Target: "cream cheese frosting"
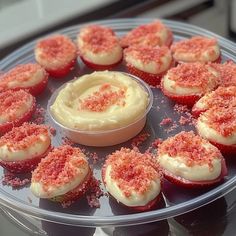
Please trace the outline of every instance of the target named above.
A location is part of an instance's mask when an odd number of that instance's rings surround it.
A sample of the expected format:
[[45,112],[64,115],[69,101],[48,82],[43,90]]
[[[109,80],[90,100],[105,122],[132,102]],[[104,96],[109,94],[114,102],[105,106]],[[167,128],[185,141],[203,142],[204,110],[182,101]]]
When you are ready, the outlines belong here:
[[141,118],[145,113],[149,100],[148,95],[141,86],[133,79],[124,73],[103,71],[104,72],[95,72],[91,74],[85,75],[72,82],[67,84],[58,94],[54,102],[50,108],[54,118],[63,125],[69,128],[90,131],[108,130],[115,129],[126,126]]

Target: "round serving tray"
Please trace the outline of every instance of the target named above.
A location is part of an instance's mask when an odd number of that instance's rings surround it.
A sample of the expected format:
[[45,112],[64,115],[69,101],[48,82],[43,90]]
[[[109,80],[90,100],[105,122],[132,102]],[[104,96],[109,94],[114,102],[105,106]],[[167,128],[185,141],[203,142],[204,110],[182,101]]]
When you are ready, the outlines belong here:
[[[100,208],[90,208],[83,198],[68,208],[63,209],[60,205],[50,201],[36,198],[31,193],[28,186],[21,189],[15,190],[8,186],[5,186],[0,183],[0,204],[22,214],[43,220],[43,225],[48,221],[69,225],[88,226],[122,226],[140,224],[157,221],[182,214],[195,209],[211,202],[223,196],[236,187],[236,163],[232,160],[227,160],[227,164],[229,172],[223,183],[219,184],[218,186],[202,190],[193,190],[177,187],[166,181],[163,188],[163,199],[157,208],[151,211],[140,213],[135,213],[121,206],[115,201],[106,196],[100,198]],[[177,133],[183,130],[194,130],[194,127],[190,125],[177,125],[175,127],[161,126],[160,123],[164,118],[170,117],[177,124],[181,115],[173,109],[174,103],[164,96],[158,88],[153,88],[154,100],[153,106],[147,118],[147,123],[143,132],[148,132],[150,136],[140,146],[141,151],[145,151],[157,137],[164,139]],[[235,53],[236,49],[235,44],[224,38],[201,28],[187,24],[166,20],[162,21],[169,27],[170,27],[174,34],[174,40],[176,41],[196,35],[201,35],[218,38],[217,39],[221,47],[222,61],[231,60],[236,61]],[[5,71],[19,64],[34,62],[34,53],[33,51],[36,41],[33,41],[15,51],[1,61],[0,70]],[[77,76],[87,73],[93,72],[84,66],[82,62],[78,59],[78,64],[73,72],[68,76],[61,80],[56,80],[50,79],[48,87],[44,93],[36,100],[42,107],[47,108],[47,103],[53,91],[66,82]],[[154,19],[117,19],[119,20],[99,21],[93,23],[111,27],[120,37],[135,27],[152,21]],[[123,144],[111,147],[102,148],[84,147],[87,152],[96,152],[100,159],[94,166],[94,174],[100,180],[100,170],[106,155],[123,146],[127,147],[131,147],[131,141]],[[59,33],[67,35],[74,40],[82,25],[76,25],[71,27],[63,29],[52,33]],[[53,140],[53,145],[57,146],[62,143],[63,135],[58,127],[54,127],[57,129],[57,133]],[[122,64],[113,70],[126,71],[125,66]],[[47,113],[45,116],[45,123],[53,125],[50,120]],[[0,178],[4,177],[4,171],[1,167],[0,172]]]

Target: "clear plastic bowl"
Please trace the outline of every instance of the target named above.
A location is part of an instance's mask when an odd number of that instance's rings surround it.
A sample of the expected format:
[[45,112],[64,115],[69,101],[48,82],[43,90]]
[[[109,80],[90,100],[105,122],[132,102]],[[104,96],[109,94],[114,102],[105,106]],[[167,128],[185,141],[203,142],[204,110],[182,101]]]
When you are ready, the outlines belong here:
[[[122,72],[124,74],[128,76],[139,84],[139,85],[148,95],[148,104],[145,113],[140,117],[136,120],[128,125],[120,128],[98,131],[89,131],[74,129],[67,127],[61,123],[54,117],[53,113],[50,108],[54,103],[57,97],[61,90],[65,88],[68,83],[63,85],[55,91],[51,97],[48,102],[47,109],[49,115],[53,122],[59,126],[62,130],[66,137],[73,141],[73,142],[88,146],[93,146],[100,147],[111,146],[119,144],[124,142],[132,138],[142,131],[143,127],[145,126],[146,120],[147,115],[151,108],[153,103],[153,95],[152,91],[148,85],[144,81],[137,77],[128,73]],[[73,83],[76,79],[69,82],[69,83]]]

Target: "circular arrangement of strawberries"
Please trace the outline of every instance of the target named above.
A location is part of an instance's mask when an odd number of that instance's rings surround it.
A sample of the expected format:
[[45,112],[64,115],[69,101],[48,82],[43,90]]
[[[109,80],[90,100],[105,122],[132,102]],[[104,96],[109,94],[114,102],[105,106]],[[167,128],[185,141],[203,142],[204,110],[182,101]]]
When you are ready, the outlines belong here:
[[139,77],[151,86],[160,87],[164,95],[177,103],[192,107],[192,114],[197,118],[196,127],[198,135],[191,132],[183,132],[169,138],[159,145],[156,156],[134,150],[124,148],[109,155],[102,169],[102,179],[108,193],[120,203],[136,211],[148,211],[157,205],[161,195],[161,187],[163,177],[172,183],[185,188],[196,188],[210,186],[221,182],[227,174],[227,169],[224,157],[236,153],[236,64],[232,61],[221,63],[221,55],[220,48],[216,39],[197,36],[173,43],[173,35],[170,29],[158,20],[148,24],[139,26],[120,38],[117,37],[112,29],[97,25],[89,25],[82,28],[77,36],[77,46],[69,37],[62,35],[52,35],[38,41],[35,47],[35,59],[37,63],[31,63],[17,66],[6,72],[0,78],[0,143],[0,166],[13,173],[21,173],[33,171],[31,189],[35,196],[63,203],[72,202],[83,196],[89,190],[93,176],[93,172],[85,156],[80,149],[66,145],[55,148],[51,147],[51,140],[48,127],[24,122],[29,122],[34,114],[36,106],[36,100],[34,96],[43,95],[51,78],[65,78],[74,68],[79,55],[81,61],[88,67],[94,70],[108,70],[122,63],[123,57],[127,71]]

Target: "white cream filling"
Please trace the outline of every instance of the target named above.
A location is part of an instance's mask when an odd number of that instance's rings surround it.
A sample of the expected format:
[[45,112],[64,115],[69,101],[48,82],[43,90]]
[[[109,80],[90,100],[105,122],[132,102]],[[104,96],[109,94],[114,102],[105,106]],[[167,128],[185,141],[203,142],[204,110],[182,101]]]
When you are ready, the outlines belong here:
[[110,174],[112,170],[112,168],[109,164],[106,168],[105,174],[105,178],[104,178],[106,185],[105,184],[106,189],[117,201],[122,203],[127,206],[133,207],[138,206],[144,206],[154,199],[159,195],[161,186],[160,185],[160,180],[152,181],[147,192],[143,194],[139,194],[139,193],[135,191],[131,191],[131,195],[128,197],[126,197],[122,190],[119,187],[116,181],[111,178]]
[[208,126],[207,122],[207,118],[203,115],[202,115],[198,118],[196,127],[200,136],[208,140],[218,143],[226,145],[235,145],[236,143],[236,131],[232,134],[231,135],[226,137],[220,134],[219,132],[212,128]]
[[117,45],[113,45],[115,46],[109,51],[103,51],[96,53],[95,53],[88,49],[86,49],[86,46],[81,38],[79,36],[78,40],[78,44],[80,51],[81,56],[87,61],[88,61],[94,64],[101,65],[110,65],[114,64],[118,62],[122,59],[123,53],[121,46],[117,43]]
[[172,157],[171,157],[167,154],[165,154],[158,157],[160,165],[163,168],[175,176],[178,176],[190,181],[202,181],[213,180],[220,176],[221,172],[221,159],[214,159],[212,162],[212,170],[208,165],[208,164],[188,166],[184,163],[184,158],[180,156]]
[[[55,119],[65,126],[70,128],[74,128],[87,131],[91,130],[109,130],[122,127],[132,123],[142,117],[146,110],[148,103],[148,95],[139,84],[128,76],[118,72],[112,72],[105,71],[101,72],[95,72],[91,74],[85,75],[70,83],[63,89],[59,93],[54,103],[50,108]],[[105,110],[100,112],[96,112],[85,109],[79,109],[80,101],[92,94],[94,91],[98,91],[98,88],[106,83],[110,84],[113,90],[117,90],[126,88],[125,95],[125,102],[124,106],[115,104],[110,106]]]
[[14,109],[14,114],[8,113],[0,114],[0,124],[3,124],[10,121],[13,121],[12,117],[11,119],[12,114],[14,118],[15,116],[15,119],[13,120],[15,120],[22,117],[25,114],[30,110],[33,104],[33,97],[31,96],[29,96],[29,100],[26,101],[20,106],[15,110]]
[[49,134],[48,135],[44,135],[43,134],[39,135],[39,140],[28,147],[21,149],[8,148],[7,144],[0,146],[0,159],[4,161],[20,161],[32,159],[45,153],[49,147],[51,142]]
[[196,61],[207,62],[211,61],[212,62],[218,59],[220,55],[220,49],[218,45],[214,45],[216,46],[211,46],[211,47],[199,55],[195,53],[190,51],[188,52],[179,52],[177,49],[174,53],[173,56],[176,61],[181,62],[194,62]]
[[40,198],[51,198],[65,194],[80,185],[84,181],[86,177],[89,172],[89,167],[87,163],[86,163],[83,165],[77,166],[73,165],[74,162],[75,164],[77,159],[76,157],[72,157],[70,163],[71,167],[72,165],[74,169],[76,169],[77,174],[75,178],[68,183],[64,184],[62,182],[61,186],[49,185],[46,190],[41,182],[35,182],[33,179],[31,183],[30,189],[34,195]]
[[25,88],[33,86],[41,82],[45,77],[45,71],[43,69],[39,69],[34,73],[28,72],[24,72],[25,78],[29,78],[28,79],[24,81],[12,80],[14,81],[9,81],[7,84],[9,88],[13,88],[20,87],[22,88],[27,87]]
[[170,66],[172,61],[172,57],[169,51],[166,55],[161,58],[162,63],[158,63],[153,60],[153,61],[146,63],[145,63],[140,59],[139,59],[132,55],[132,51],[131,53],[127,53],[125,58],[126,62],[130,64],[136,68],[142,71],[153,74],[159,74],[169,69]]

